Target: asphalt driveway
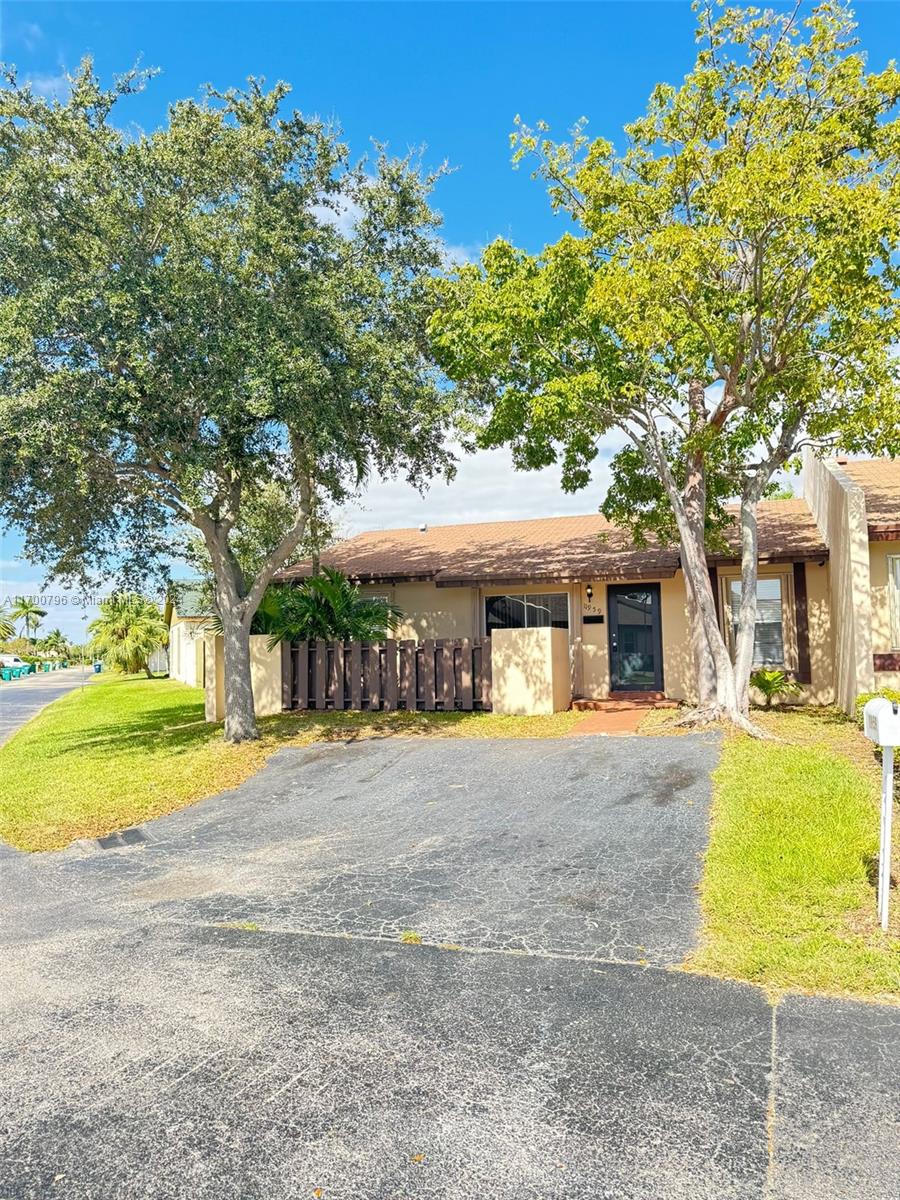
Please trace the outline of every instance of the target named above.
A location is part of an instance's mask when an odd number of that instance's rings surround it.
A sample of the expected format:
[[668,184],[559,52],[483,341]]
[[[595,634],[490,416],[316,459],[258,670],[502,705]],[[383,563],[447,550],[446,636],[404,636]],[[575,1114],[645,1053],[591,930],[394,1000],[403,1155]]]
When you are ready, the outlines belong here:
[[125,835],[46,856],[4,856],[0,926],[0,1198],[360,1198],[586,1198],[893,1200],[900,1192],[900,1145],[895,1065],[900,1044],[900,1009],[796,997],[773,1008],[758,989],[672,971],[699,935],[696,899],[717,743],[709,737],[672,739],[563,739],[551,741],[376,741],[281,752],[257,778],[234,791]]

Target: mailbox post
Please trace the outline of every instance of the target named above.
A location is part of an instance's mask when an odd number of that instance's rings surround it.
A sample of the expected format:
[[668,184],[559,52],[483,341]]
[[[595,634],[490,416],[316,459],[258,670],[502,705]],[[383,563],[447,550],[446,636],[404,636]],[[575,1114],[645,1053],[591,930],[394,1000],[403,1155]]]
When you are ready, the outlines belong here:
[[882,782],[878,893],[878,916],[882,928],[886,930],[888,926],[891,860],[891,833],[894,784],[893,780],[894,748],[900,744],[900,710],[898,704],[882,697],[869,700],[864,707],[864,729],[866,736],[882,748]]

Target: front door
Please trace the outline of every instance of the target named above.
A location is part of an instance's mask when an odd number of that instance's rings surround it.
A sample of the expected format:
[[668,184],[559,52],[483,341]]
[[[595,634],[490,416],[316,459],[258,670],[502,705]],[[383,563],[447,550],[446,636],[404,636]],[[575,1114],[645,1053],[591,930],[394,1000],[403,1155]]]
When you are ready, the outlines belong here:
[[608,587],[608,608],[611,691],[663,691],[663,681],[660,606],[660,591],[658,583],[638,585],[617,585]]

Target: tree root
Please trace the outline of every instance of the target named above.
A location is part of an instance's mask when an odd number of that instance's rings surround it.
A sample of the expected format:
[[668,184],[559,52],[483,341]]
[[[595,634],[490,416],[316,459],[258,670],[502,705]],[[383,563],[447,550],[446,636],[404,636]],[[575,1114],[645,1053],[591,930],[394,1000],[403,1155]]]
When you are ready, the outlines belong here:
[[728,709],[725,705],[712,704],[693,708],[682,714],[675,723],[678,727],[697,728],[712,724],[723,723],[732,725],[754,738],[760,740],[770,740],[771,736],[768,732],[752,722],[745,714]]

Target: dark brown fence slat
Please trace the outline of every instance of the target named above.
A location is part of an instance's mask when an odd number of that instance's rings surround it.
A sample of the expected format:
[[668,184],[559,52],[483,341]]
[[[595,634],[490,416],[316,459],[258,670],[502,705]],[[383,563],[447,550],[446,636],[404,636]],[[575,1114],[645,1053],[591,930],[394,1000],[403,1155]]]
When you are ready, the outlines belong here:
[[309,647],[308,642],[304,641],[297,644],[295,648],[294,683],[297,707],[302,710],[308,709],[309,705]]
[[398,642],[393,639],[388,639],[384,644],[384,694],[383,707],[385,711],[395,711],[398,707]]
[[343,710],[345,706],[345,678],[344,657],[345,653],[344,642],[333,642],[333,657],[332,686],[333,706],[335,710]]
[[326,704],[326,692],[328,680],[328,650],[327,643],[323,640],[318,640],[315,644],[315,706],[318,711],[324,711]]
[[281,662],[281,668],[282,710],[289,710],[292,706],[293,683],[292,652],[291,643],[282,641],[279,646]]
[[460,671],[459,676],[459,696],[461,708],[465,711],[471,711],[473,707],[474,696],[473,691],[473,656],[471,640],[467,638],[462,638],[459,644]]
[[376,711],[380,710],[381,684],[381,660],[380,646],[376,644],[371,644],[368,649],[367,657],[369,672],[368,684],[369,704],[369,711]]
[[422,649],[421,692],[424,711],[435,711],[435,639],[426,639],[423,643]]
[[350,696],[350,708],[356,711],[360,711],[362,707],[362,681],[363,677],[362,666],[362,647],[360,642],[352,642],[350,652],[350,679],[351,683]]
[[444,711],[452,711],[455,707],[454,651],[455,643],[451,641],[444,641],[441,651],[442,669],[442,678],[441,697]]
[[388,640],[384,643],[328,642],[321,640],[281,645],[282,701],[285,709],[316,709],[394,711],[399,708],[415,711],[491,710],[491,638],[462,639]]
[[417,648],[415,641],[411,640],[405,640],[400,643],[400,687],[401,697],[408,711],[416,711],[417,705],[417,674],[416,670]]

